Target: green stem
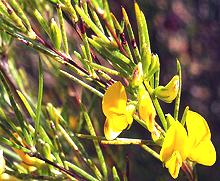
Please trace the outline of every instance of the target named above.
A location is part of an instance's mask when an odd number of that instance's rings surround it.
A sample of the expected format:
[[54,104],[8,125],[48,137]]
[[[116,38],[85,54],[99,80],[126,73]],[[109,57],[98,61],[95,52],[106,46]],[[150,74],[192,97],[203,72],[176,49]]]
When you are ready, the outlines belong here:
[[[99,160],[104,176],[105,180],[106,178],[107,180],[108,172],[105,160],[100,146],[97,140],[93,140],[94,145],[96,150],[96,152],[98,156]],[[90,133],[92,136],[96,136],[96,134],[90,118],[88,114],[84,105],[82,104],[81,103],[81,108],[83,112],[84,116],[85,119]]]
[[3,150],[4,154],[5,154],[9,156],[19,162],[21,161],[21,158],[14,152],[7,148],[0,145],[0,149]]
[[97,35],[104,41],[108,43],[109,43],[109,40],[102,32],[92,21],[84,12],[78,5],[75,5],[75,8],[77,12],[85,22],[87,25],[88,26],[93,30],[96,34]]
[[83,81],[66,72],[62,70],[60,70],[61,74],[62,74],[67,77],[79,84],[92,92],[98,96],[102,98],[104,95],[96,89],[89,85]]
[[179,77],[179,87],[177,95],[175,102],[174,113],[174,119],[177,120],[178,120],[179,109],[180,103],[181,94],[182,84],[182,79],[181,66],[179,61],[177,59],[177,70]]
[[98,181],[98,179],[94,178],[94,177],[83,170],[75,165],[67,161],[65,161],[65,164],[68,164],[66,165],[75,171],[75,172],[79,174],[86,179],[90,181]]
[[38,99],[36,112],[35,127],[35,133],[34,142],[36,142],[38,131],[39,133],[40,121],[40,117],[41,109],[43,94],[43,76],[42,63],[40,57],[39,60],[38,70],[39,70],[38,76],[39,80],[38,95]]
[[144,144],[139,145],[146,151],[159,160],[160,160],[160,155],[156,152],[150,148],[146,145]]
[[148,91],[154,104],[156,110],[163,126],[164,130],[167,131],[167,122],[165,116],[158,100],[153,94],[153,90],[149,84],[149,82],[148,84],[145,80],[144,84]]
[[[148,129],[145,122],[141,119],[135,114],[134,113],[133,117],[140,125],[146,129]],[[165,132],[164,131],[157,122],[155,122],[155,126],[158,131],[164,136],[165,136]]]
[[93,19],[95,23],[102,33],[104,33],[104,30],[98,16],[94,10],[92,9],[94,8],[89,8]]
[[145,122],[141,119],[135,114],[134,113],[133,117],[139,124],[147,130],[148,130],[148,129]]
[[131,44],[132,50],[133,48],[134,55],[137,62],[141,62],[141,58],[140,53],[138,49],[134,34],[129,20],[127,13],[124,8],[122,8],[122,12],[126,27],[128,34]]
[[120,179],[116,169],[114,165],[112,169],[113,177],[113,181],[120,181]]
[[96,70],[102,70],[104,72],[114,75],[118,76],[121,74],[119,72],[110,68],[94,63],[89,64]]
[[155,72],[155,88],[159,86],[159,82],[160,74],[160,68],[159,70]]
[[100,172],[96,166],[92,161],[93,160],[88,159],[82,155],[82,154],[78,147],[74,142],[72,139],[63,127],[59,124],[58,125],[58,129],[59,129],[61,133],[69,144],[73,149],[75,151],[79,158],[83,160],[89,167],[89,169],[90,167],[92,171],[93,170],[96,176],[100,179],[102,178],[102,176]]
[[154,142],[153,142],[149,140],[136,139],[130,138],[117,138],[114,140],[110,140],[110,141],[105,139],[104,137],[99,137],[90,135],[80,134],[76,134],[76,136],[80,138],[94,140],[98,140],[101,144],[118,145],[127,145],[132,144],[136,145],[145,144],[150,145],[154,145]]
[[162,109],[158,100],[159,99],[153,98],[152,100],[157,111],[159,117],[163,126],[164,130],[167,131],[167,122]]
[[[90,50],[90,46],[88,40],[87,34],[86,34],[85,30],[83,30],[82,35],[82,39],[84,44],[85,50],[86,55],[88,60],[90,64],[93,62]],[[89,66],[89,70],[88,70],[90,74],[91,75],[93,76],[91,77],[95,77],[96,75],[93,69]],[[82,24],[83,28],[81,29],[85,29],[85,27],[83,23]]]
[[62,13],[62,10],[59,4],[57,8],[57,9],[59,21],[61,29],[61,31],[63,42],[64,50],[67,55],[69,54],[68,44],[67,37],[65,29],[64,21]]

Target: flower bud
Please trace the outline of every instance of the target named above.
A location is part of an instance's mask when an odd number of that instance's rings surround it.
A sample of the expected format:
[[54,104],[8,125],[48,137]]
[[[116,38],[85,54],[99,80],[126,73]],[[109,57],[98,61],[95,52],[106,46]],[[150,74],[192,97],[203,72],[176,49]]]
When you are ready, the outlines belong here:
[[151,137],[154,142],[159,145],[162,145],[164,139],[160,131],[155,128],[157,127],[154,127],[153,131],[151,133]]
[[141,58],[142,62],[143,68],[144,77],[147,77],[149,69],[151,62],[151,55],[152,57],[150,47],[146,44],[144,44],[145,51],[143,51],[142,60]]
[[155,88],[154,93],[158,98],[167,103],[171,103],[176,97],[179,90],[179,76],[177,75],[173,77],[168,84],[164,87],[165,86],[160,86],[156,87],[156,90]]
[[53,17],[51,20],[50,26],[51,34],[50,32],[51,36],[51,39],[53,43],[55,48],[59,50],[61,46],[62,40],[62,36],[61,31],[56,22]]
[[142,84],[143,80],[143,75],[142,64],[143,63],[139,62],[134,69],[132,77],[132,83],[131,83],[133,87],[138,86],[141,84]]
[[150,80],[150,79],[153,75],[153,74],[159,70],[160,66],[159,58],[157,54],[151,54],[151,63],[148,69],[148,71],[146,79],[149,80]]
[[155,120],[156,112],[150,96],[148,92],[147,92],[143,86],[139,86],[138,105],[138,109],[140,117],[140,118],[144,120],[149,131],[152,132],[154,129],[155,124]]

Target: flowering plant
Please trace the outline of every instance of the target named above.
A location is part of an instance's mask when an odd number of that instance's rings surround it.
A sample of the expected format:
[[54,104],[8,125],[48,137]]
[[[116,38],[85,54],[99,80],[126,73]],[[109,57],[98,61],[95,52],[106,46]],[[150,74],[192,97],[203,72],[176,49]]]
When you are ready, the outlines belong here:
[[[103,149],[100,145],[119,145],[134,144],[142,148],[161,162],[161,166],[165,166],[173,178],[177,178],[181,168],[189,180],[195,180],[193,169],[196,163],[211,166],[216,162],[216,152],[211,140],[211,132],[207,122],[201,115],[186,108],[180,121],[179,112],[182,85],[181,64],[177,60],[177,72],[166,85],[160,85],[160,64],[159,55],[152,53],[146,20],[136,1],[134,7],[137,25],[138,45],[126,10],[122,8],[122,19],[117,18],[110,10],[107,0],[49,0],[33,1],[0,0],[0,29],[1,43],[0,47],[1,59],[0,66],[1,94],[0,123],[1,131],[0,144],[0,174],[2,179],[6,176],[19,179],[72,180],[113,180],[128,180],[128,174],[120,174],[120,169],[116,169],[117,161],[108,161],[103,152],[113,155],[110,149]],[[37,98],[31,93],[34,91],[27,72],[24,68],[18,68],[15,62],[19,62],[14,48],[21,45],[17,41],[35,50],[35,54],[30,57],[38,61],[38,89]],[[150,140],[130,138],[120,138],[122,131],[129,133],[129,129],[135,121],[142,126],[151,136]],[[98,159],[94,159],[89,155],[90,151],[84,143],[83,139],[92,140]],[[47,92],[42,88],[52,83],[48,77],[52,77],[62,86]],[[174,114],[165,114],[161,102],[174,104]],[[56,94],[63,106],[57,108],[52,102],[51,94]],[[68,102],[69,97],[76,99],[76,114]],[[65,78],[70,79],[85,89],[82,90],[76,86],[72,87]],[[101,112],[101,106],[105,117],[104,126],[100,117],[96,112]],[[94,106],[97,101],[103,102],[100,106]],[[81,134],[85,130],[90,134]],[[73,39],[79,39],[76,44]],[[74,36],[71,34],[74,29]],[[100,134],[105,137],[98,136]]]

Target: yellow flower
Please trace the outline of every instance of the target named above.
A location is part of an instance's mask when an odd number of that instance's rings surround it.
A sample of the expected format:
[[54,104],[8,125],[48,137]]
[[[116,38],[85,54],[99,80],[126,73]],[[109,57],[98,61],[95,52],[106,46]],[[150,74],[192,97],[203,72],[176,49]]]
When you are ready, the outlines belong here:
[[182,125],[182,124],[177,121],[175,121],[170,127],[167,132],[163,143],[162,148],[160,152],[160,158],[162,162],[165,162],[165,167],[168,168],[168,169],[170,173],[173,178],[177,178],[179,171],[182,165],[182,163],[186,158],[188,154],[187,139],[187,133],[185,129]]
[[173,178],[177,178],[180,169],[182,165],[182,162],[186,160],[187,158],[192,161],[205,165],[210,166],[214,164],[216,160],[216,152],[214,147],[211,141],[211,134],[207,123],[203,117],[197,113],[192,111],[187,111],[186,116],[186,124],[188,135],[185,128],[178,121],[174,121],[170,127],[167,132],[160,152],[160,156],[161,160],[165,163],[165,167],[169,170],[170,173]]
[[5,170],[6,163],[3,155],[3,150],[0,150],[0,175],[2,175]]
[[156,112],[153,104],[149,94],[145,89],[144,87],[139,87],[138,106],[139,104],[138,109],[140,117],[140,118],[144,120],[149,131],[152,132],[154,130],[155,122]]
[[186,118],[186,124],[188,133],[189,143],[189,147],[190,151],[188,157],[191,161],[194,161],[200,164],[207,165],[205,166],[210,166],[214,164],[216,160],[216,152],[214,146],[211,141],[211,133],[208,125],[206,121],[202,116],[195,112],[191,111],[187,111]]
[[175,75],[166,86],[160,86],[156,87],[156,90],[155,88],[154,93],[158,98],[167,103],[171,103],[176,97],[178,93],[179,89],[179,76],[177,75]]
[[107,89],[104,95],[102,102],[102,106],[103,112],[106,117],[106,119],[104,127],[104,132],[106,139],[111,140],[115,139],[119,134],[131,124],[133,120],[132,115],[134,111],[134,106],[127,106],[127,97],[125,89],[121,82],[116,82]]

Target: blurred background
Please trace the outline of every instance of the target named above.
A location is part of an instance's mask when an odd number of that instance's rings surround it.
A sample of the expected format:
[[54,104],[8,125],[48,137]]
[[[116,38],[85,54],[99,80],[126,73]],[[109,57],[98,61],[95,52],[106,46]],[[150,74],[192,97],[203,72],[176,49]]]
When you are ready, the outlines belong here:
[[[137,0],[137,1],[145,15],[148,22],[148,26],[151,43],[152,52],[159,54],[161,65],[161,85],[166,84],[176,72],[176,59],[180,60],[182,66],[183,86],[181,101],[180,117],[187,104],[192,110],[201,114],[207,121],[210,127],[212,135],[212,139],[217,151],[217,161],[214,166],[210,167],[197,165],[196,170],[198,174],[198,180],[205,180],[216,181],[220,180],[220,163],[219,159],[220,153],[220,67],[219,63],[220,59],[220,0],[167,0]],[[151,181],[173,180],[168,173],[167,169],[163,168],[161,163],[139,147],[131,145],[129,146],[103,146],[106,158],[112,166],[120,158],[121,162],[117,163],[118,168],[125,170],[127,167],[130,180],[139,181]],[[56,72],[45,71],[44,104],[51,102],[57,107],[63,107],[63,116],[68,119],[73,130],[77,132],[87,133],[83,127],[83,122],[79,127],[79,107],[77,100],[80,96],[82,92],[81,88],[65,78],[56,77]],[[23,83],[26,88],[31,89],[27,92],[37,95],[37,56],[31,49],[20,43],[16,43],[13,50],[17,66],[26,70],[28,75],[24,74],[23,77],[28,77],[29,83],[24,81]],[[128,13],[133,29],[136,30],[135,18],[134,13],[133,0],[109,0],[111,10],[120,21],[122,17],[121,10],[121,6],[125,7]],[[126,131],[120,136],[146,139],[150,138],[149,133],[135,122],[129,131]],[[93,116],[101,119],[95,122],[98,134],[103,135],[104,116],[101,112],[101,100],[93,101],[89,107],[94,106],[96,112],[92,112]],[[67,23],[67,29],[70,42],[70,49],[79,48],[79,39],[74,30]],[[89,151],[91,156],[95,156],[91,141],[85,141],[85,144]],[[162,105],[165,113],[173,112],[173,105]],[[85,101],[90,102],[90,93],[88,97],[84,97]],[[179,180],[186,180],[183,175]]]
[[[219,63],[220,53],[220,0],[168,0],[170,1],[162,0],[137,0],[147,19],[151,43],[152,51],[159,55],[161,64],[161,83],[164,84],[172,77],[175,72],[176,62],[176,58],[179,59],[182,65],[183,87],[181,101],[181,115],[186,105],[192,110],[200,113],[207,121],[210,127],[212,134],[212,139],[217,151],[217,161],[214,166],[209,167],[197,165],[198,180],[211,180],[216,181],[220,179],[220,162],[219,158],[220,154],[220,80],[220,67]],[[161,170],[160,163],[152,158],[146,158],[146,154],[134,148],[134,151],[129,152],[135,164],[131,164],[131,178],[137,180],[165,180],[157,171]],[[126,0],[122,1],[111,1],[113,6],[123,5],[130,14],[130,18],[133,19],[133,27],[135,27],[135,17],[133,13],[133,5],[132,1]],[[171,105],[170,107],[163,107],[172,113],[173,108]],[[172,180],[168,175],[166,180]],[[116,8],[112,8],[114,11]]]

